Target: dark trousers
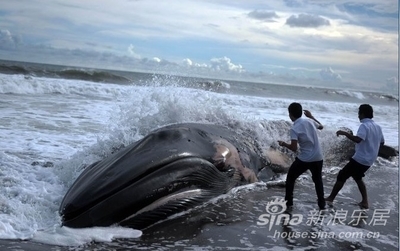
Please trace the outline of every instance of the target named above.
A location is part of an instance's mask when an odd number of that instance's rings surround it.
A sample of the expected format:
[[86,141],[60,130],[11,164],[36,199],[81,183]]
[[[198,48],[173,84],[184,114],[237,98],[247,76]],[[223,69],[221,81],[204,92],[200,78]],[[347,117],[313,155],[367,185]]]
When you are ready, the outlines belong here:
[[293,205],[293,195],[294,185],[297,178],[302,174],[308,170],[310,170],[312,174],[312,179],[315,185],[315,188],[318,199],[318,205],[320,209],[325,208],[325,202],[323,185],[322,178],[322,171],[323,161],[309,162],[304,162],[296,158],[289,169],[286,180],[286,193],[285,198],[288,207]]

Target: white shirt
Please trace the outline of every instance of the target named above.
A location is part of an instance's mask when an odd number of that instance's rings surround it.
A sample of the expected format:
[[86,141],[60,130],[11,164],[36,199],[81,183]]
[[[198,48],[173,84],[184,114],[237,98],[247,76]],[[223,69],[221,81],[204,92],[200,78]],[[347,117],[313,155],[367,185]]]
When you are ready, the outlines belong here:
[[290,131],[291,140],[297,140],[300,147],[300,152],[298,156],[297,156],[301,161],[308,162],[320,161],[323,160],[323,156],[322,152],[318,138],[317,131],[318,125],[313,121],[309,119],[302,118],[300,117],[294,121],[294,123]]
[[366,166],[371,166],[377,158],[381,142],[384,143],[384,137],[380,126],[373,121],[374,120],[367,118],[361,119],[361,124],[357,132],[356,136],[357,136],[363,140],[356,144],[355,153],[352,158],[359,163]]

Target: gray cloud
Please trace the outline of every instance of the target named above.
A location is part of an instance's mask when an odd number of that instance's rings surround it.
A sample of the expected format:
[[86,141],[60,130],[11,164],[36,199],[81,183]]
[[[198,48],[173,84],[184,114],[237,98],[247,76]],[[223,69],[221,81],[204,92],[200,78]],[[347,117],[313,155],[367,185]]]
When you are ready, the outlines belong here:
[[323,26],[329,26],[330,24],[329,20],[328,20],[324,18],[316,15],[304,14],[299,14],[298,16],[294,15],[290,16],[286,21],[286,24],[290,26],[291,27],[298,27],[313,28]]
[[342,79],[342,77],[337,73],[333,71],[331,67],[328,67],[328,68],[321,70],[320,73],[321,78],[326,81],[341,81]]
[[12,49],[17,48],[20,43],[21,45],[21,38],[18,36],[13,35],[9,30],[0,30],[0,48],[7,49]]
[[304,3],[302,1],[296,0],[284,0],[285,4],[289,7],[299,7],[304,6]]
[[130,56],[131,55],[133,58],[140,59],[141,57],[135,50],[134,46],[131,44],[130,44],[128,48],[128,52]]
[[386,88],[390,90],[396,91],[397,93],[399,86],[398,78],[396,77],[392,77],[387,79],[386,80]]
[[248,14],[249,17],[254,19],[261,20],[270,20],[274,18],[278,18],[279,17],[276,13],[272,11],[260,10],[255,10],[249,13]]

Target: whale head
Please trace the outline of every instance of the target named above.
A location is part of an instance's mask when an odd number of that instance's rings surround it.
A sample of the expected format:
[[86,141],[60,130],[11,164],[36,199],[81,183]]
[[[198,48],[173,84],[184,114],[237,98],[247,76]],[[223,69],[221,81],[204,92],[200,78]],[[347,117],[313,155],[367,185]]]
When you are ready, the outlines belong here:
[[60,206],[60,215],[65,226],[78,228],[96,226],[109,226],[115,224],[141,229],[178,212],[180,212],[227,192],[233,187],[243,184],[257,181],[257,173],[266,166],[265,160],[260,155],[252,142],[242,134],[237,134],[233,131],[222,126],[195,124],[181,124],[164,127],[151,133],[139,141],[130,145],[99,162],[86,168],[80,175],[67,192]]

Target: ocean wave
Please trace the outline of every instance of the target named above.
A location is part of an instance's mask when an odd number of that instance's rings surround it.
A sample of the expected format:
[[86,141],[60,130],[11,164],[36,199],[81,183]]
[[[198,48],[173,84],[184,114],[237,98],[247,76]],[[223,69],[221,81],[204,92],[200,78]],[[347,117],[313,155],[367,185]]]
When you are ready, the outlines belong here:
[[[102,159],[124,146],[142,138],[151,131],[165,125],[176,123],[208,123],[228,126],[238,133],[244,132],[266,149],[275,146],[278,151],[285,151],[277,145],[277,140],[290,140],[288,132],[292,123],[287,116],[287,106],[290,100],[276,99],[263,99],[256,97],[235,96],[181,87],[172,88],[162,84],[156,88],[148,86],[110,85],[85,81],[31,77],[27,78],[23,75],[8,76],[4,78],[0,73],[0,91],[7,91],[4,86],[13,93],[55,93],[80,94],[97,96],[106,95],[110,92],[120,94],[127,93],[117,102],[104,102],[101,107],[97,105],[98,99],[91,100],[85,107],[90,107],[83,115],[92,118],[88,114],[96,113],[102,107],[109,107],[111,114],[98,116],[101,123],[101,131],[94,143],[86,143],[91,136],[83,137],[75,149],[75,143],[71,143],[71,138],[78,135],[92,134],[93,130],[75,117],[83,114],[73,109],[68,113],[57,116],[53,114],[48,117],[49,122],[56,122],[60,118],[67,120],[75,130],[68,134],[65,129],[59,131],[60,139],[44,132],[38,137],[29,130],[30,122],[43,112],[29,108],[23,112],[33,112],[33,119],[18,118],[18,122],[9,126],[14,133],[9,137],[14,141],[19,142],[31,141],[32,138],[49,138],[52,142],[45,148],[38,148],[50,154],[41,153],[37,162],[31,162],[29,152],[23,151],[25,160],[15,155],[0,152],[0,164],[4,175],[0,178],[1,184],[0,208],[4,230],[0,237],[10,239],[23,239],[54,244],[57,238],[62,237],[56,244],[66,243],[70,245],[91,242],[103,242],[109,240],[104,238],[105,230],[96,228],[79,231],[66,231],[60,227],[60,216],[56,213],[62,197],[85,166]],[[302,103],[306,107],[311,107],[313,112],[319,116],[324,110],[328,114],[320,119],[327,127],[319,134],[325,157],[323,164],[329,168],[348,152],[335,147],[342,146],[341,140],[347,140],[343,137],[337,137],[335,133],[337,122],[328,124],[327,119],[344,114],[344,120],[335,120],[341,122],[347,119],[346,111],[352,109],[353,104],[308,101]],[[121,233],[119,228],[108,228],[110,239],[119,237],[126,238],[133,235],[128,232]],[[29,136],[18,136],[18,132],[12,126],[27,124],[26,131]],[[62,105],[72,97],[57,95],[57,102],[50,105]],[[53,157],[68,156],[60,161],[44,158],[49,155]],[[378,166],[398,166],[398,157],[393,165],[391,161]],[[238,192],[234,190],[232,194],[236,199]],[[15,97],[15,102],[21,102],[20,97]],[[392,116],[392,112],[388,112],[385,118]],[[34,140],[28,145],[36,145]],[[6,142],[4,148],[10,149]],[[238,205],[244,204],[233,200]],[[88,232],[94,235],[87,237]],[[249,186],[245,189],[250,189],[254,186]],[[64,148],[64,144],[70,146]],[[280,182],[271,185],[279,185]]]
[[362,92],[353,91],[345,90],[340,91],[338,90],[328,90],[327,93],[332,94],[334,94],[349,97],[354,98],[358,98],[356,99],[362,100],[366,98]]
[[373,96],[376,98],[385,99],[398,102],[399,100],[399,98],[393,95],[389,94],[377,94]]
[[30,74],[31,72],[26,68],[22,66],[13,65],[9,66],[9,65],[0,64],[0,73],[7,74]]
[[24,75],[28,77],[38,77],[57,78],[72,79],[106,83],[113,83],[124,84],[132,83],[132,80],[124,76],[119,75],[115,72],[104,70],[96,70],[80,68],[68,68],[60,66],[34,66],[36,65],[28,66],[21,65],[17,64],[12,65],[0,64],[0,73],[4,74],[15,75]]
[[[143,73],[139,78],[135,80],[134,85],[140,86],[157,87],[171,86],[172,87],[182,87],[186,88],[203,90],[207,91],[220,93],[224,93],[228,90],[231,89],[231,85],[227,82],[220,80],[200,79],[200,78],[184,76],[171,75],[165,74],[166,75],[156,74],[147,74],[147,76]],[[139,73],[134,73],[135,75],[139,75]]]
[[123,95],[127,87],[124,85],[112,85],[79,80],[54,79],[19,75],[7,76],[9,75],[0,74],[0,94],[70,94],[94,96],[110,96],[110,97]]
[[336,95],[347,98],[354,98],[358,100],[366,100],[371,99],[380,100],[393,101],[398,102],[399,100],[398,96],[391,94],[380,93],[374,92],[366,92],[347,90],[327,90],[324,92],[330,95]]
[[222,92],[227,90],[231,88],[230,84],[226,82],[222,81],[215,81],[207,80],[209,81],[204,81],[196,82],[195,84],[189,85],[187,86],[190,87],[199,88],[207,91]]
[[73,79],[89,81],[95,82],[114,83],[130,83],[133,81],[128,78],[110,73],[111,72],[101,71],[95,71],[83,69],[66,69],[55,73],[59,76],[66,79]]

